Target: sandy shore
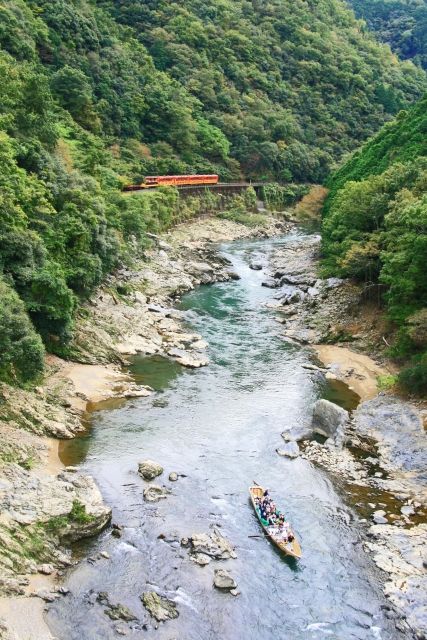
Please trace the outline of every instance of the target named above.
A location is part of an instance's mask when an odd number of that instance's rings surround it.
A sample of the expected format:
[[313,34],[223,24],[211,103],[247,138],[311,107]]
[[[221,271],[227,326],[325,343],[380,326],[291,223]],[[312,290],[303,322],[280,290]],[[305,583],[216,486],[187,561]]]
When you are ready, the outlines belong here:
[[[35,597],[31,597],[28,596],[0,598],[0,619],[6,623],[7,627],[7,631],[6,640],[56,640],[45,622],[44,611],[46,604],[43,600]],[[42,590],[50,591],[54,583],[54,575],[47,575],[36,574],[29,576],[30,581],[26,590],[28,594],[36,590]],[[0,638],[3,638],[3,636],[0,629]]]
[[7,640],[54,640],[54,636],[51,633],[44,619],[44,611],[45,603],[38,598],[20,597],[14,597],[10,598],[0,598],[0,617],[7,625],[7,635],[3,636],[0,630],[0,638],[4,638]]
[[355,391],[360,397],[362,401],[374,398],[379,393],[378,384],[378,377],[386,375],[391,375],[393,372],[389,369],[379,365],[368,356],[354,352],[347,348],[339,346],[322,344],[313,346],[320,361],[326,366],[331,366],[331,373],[326,376],[333,377],[347,384],[351,390]]
[[117,387],[122,383],[129,382],[130,378],[112,366],[108,365],[90,365],[74,363],[67,363],[60,375],[70,381],[75,391],[69,399],[72,407],[85,412],[89,403],[97,403],[110,398],[116,394]]

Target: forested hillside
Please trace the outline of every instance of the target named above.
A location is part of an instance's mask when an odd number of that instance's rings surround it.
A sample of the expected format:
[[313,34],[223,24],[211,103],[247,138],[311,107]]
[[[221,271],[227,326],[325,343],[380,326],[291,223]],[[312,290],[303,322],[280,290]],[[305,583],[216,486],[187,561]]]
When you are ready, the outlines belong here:
[[425,88],[425,74],[409,62],[401,63],[365,32],[340,0],[276,0],[272,2],[216,0],[177,2],[120,2],[77,0],[5,0],[0,7],[0,186],[0,256],[2,307],[0,314],[0,378],[15,381],[33,379],[43,368],[44,344],[56,352],[65,355],[76,306],[127,254],[130,240],[135,248],[143,244],[146,230],[165,229],[173,220],[174,194],[155,193],[143,198],[123,198],[119,190],[125,182],[141,179],[144,174],[216,171],[224,181],[242,176],[289,181],[321,181],[342,154],[353,149],[402,108],[413,102]]
[[402,380],[413,390],[427,390],[427,280],[426,276],[427,256],[427,96],[409,111],[401,113],[395,121],[384,126],[382,130],[359,151],[329,180],[330,194],[326,204],[323,225],[323,246],[325,270],[330,274],[354,277],[363,281],[382,283],[386,288],[385,295],[389,317],[400,329],[393,353],[399,357],[414,354],[414,366],[402,373]]
[[427,2],[423,0],[349,0],[357,16],[365,20],[369,28],[375,31],[380,41],[387,43],[401,59],[411,59],[427,70]]

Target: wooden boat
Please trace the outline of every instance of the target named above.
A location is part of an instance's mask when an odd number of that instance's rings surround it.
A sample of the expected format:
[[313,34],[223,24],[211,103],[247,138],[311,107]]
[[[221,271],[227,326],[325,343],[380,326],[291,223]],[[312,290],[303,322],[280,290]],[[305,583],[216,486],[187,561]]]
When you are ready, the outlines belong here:
[[271,530],[271,527],[265,526],[262,521],[260,514],[256,506],[255,499],[257,497],[261,499],[264,493],[264,488],[258,485],[252,485],[249,490],[252,503],[256,514],[267,537],[282,551],[287,555],[297,559],[301,558],[302,554],[301,547],[292,529],[289,529],[295,537],[292,542],[285,542],[274,536],[274,534]]

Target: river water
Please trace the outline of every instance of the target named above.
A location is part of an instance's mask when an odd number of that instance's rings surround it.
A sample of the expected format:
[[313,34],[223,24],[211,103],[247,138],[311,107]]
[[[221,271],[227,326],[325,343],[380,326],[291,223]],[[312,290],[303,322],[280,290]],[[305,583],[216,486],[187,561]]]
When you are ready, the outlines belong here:
[[[94,476],[108,504],[113,507],[113,521],[124,526],[122,539],[115,539],[108,530],[84,550],[96,561],[84,560],[65,577],[70,594],[53,604],[47,620],[59,640],[92,640],[117,638],[117,623],[110,620],[96,599],[97,592],[107,591],[111,601],[127,605],[138,617],[138,623],[121,623],[130,638],[201,640],[393,639],[404,638],[384,615],[386,606],[375,567],[363,551],[357,518],[325,474],[303,459],[291,460],[279,457],[274,449],[284,443],[279,436],[284,429],[299,427],[309,422],[312,405],[322,391],[303,365],[309,358],[307,350],[282,341],[273,311],[262,304],[273,299],[274,291],[261,287],[262,273],[248,269],[251,259],[266,261],[275,246],[293,240],[304,242],[304,235],[294,234],[281,239],[238,242],[222,247],[242,279],[201,288],[185,296],[182,305],[189,324],[209,342],[210,365],[197,371],[184,370],[173,363],[156,358],[135,361],[134,372],[138,380],[154,386],[159,393],[93,414],[92,427],[85,438],[72,441],[63,453],[68,461],[80,458],[82,470]],[[251,538],[261,532],[248,498],[248,487],[254,480],[268,487],[293,524],[302,544],[303,556],[299,563],[285,558],[263,537]],[[210,532],[215,524],[236,547],[238,559],[198,567],[175,540],[196,532]],[[145,483],[137,474],[138,461],[150,458],[163,464],[166,473],[160,479],[173,490],[169,498],[153,505],[144,502],[142,493]],[[155,590],[177,602],[180,616],[156,628],[138,598],[145,590]],[[214,568],[228,568],[237,582],[242,595],[236,597],[216,591],[212,585]],[[171,470],[186,475],[174,483],[166,481]],[[110,559],[96,558],[100,550],[108,551]],[[157,538],[164,533],[167,541]]]

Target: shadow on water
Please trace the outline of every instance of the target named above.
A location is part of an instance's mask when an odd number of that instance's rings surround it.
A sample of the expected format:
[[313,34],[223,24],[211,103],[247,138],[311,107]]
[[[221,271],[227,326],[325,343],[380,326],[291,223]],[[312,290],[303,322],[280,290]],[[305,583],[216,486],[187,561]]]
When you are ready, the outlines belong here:
[[175,382],[179,376],[189,372],[184,371],[182,366],[170,359],[158,355],[154,355],[150,357],[146,357],[138,355],[132,358],[131,363],[128,370],[134,379],[136,383],[150,386],[157,392],[165,390]]
[[343,382],[339,380],[326,380],[321,391],[321,397],[340,406],[350,412],[356,409],[360,402],[360,396],[350,388]]

